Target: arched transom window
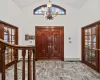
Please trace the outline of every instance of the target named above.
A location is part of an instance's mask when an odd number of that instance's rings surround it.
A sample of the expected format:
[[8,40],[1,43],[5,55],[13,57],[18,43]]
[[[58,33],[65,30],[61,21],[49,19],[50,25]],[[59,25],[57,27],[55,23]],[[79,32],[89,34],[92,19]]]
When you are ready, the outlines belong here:
[[[57,5],[53,4],[52,5],[51,11],[54,12],[58,9],[59,9],[58,15],[66,15],[66,10],[63,8]],[[33,15],[43,15],[42,10],[41,12],[41,7],[44,7],[45,11],[47,11],[47,5],[42,5],[34,9],[33,13],[35,14]]]

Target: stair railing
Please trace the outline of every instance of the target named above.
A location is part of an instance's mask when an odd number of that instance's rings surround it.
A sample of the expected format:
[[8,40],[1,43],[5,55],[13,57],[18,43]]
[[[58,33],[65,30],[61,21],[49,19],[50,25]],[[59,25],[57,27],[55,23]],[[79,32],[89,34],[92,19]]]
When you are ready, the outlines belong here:
[[[18,69],[17,65],[18,61],[18,54],[19,54],[21,53],[16,53],[17,50],[21,50],[22,52],[22,79],[20,80],[26,80],[25,78],[26,78],[25,75],[26,77],[25,72],[26,74],[25,67],[26,69],[25,62],[26,64],[25,58],[27,53],[26,53],[28,50],[28,58],[27,63],[28,61],[28,68],[27,66],[28,72],[28,79],[27,80],[31,80],[35,80],[35,46],[26,46],[14,45],[4,41],[5,40],[0,39],[0,45],[2,45],[0,49],[2,65],[1,64],[2,72],[1,70],[2,74],[2,78],[0,80],[6,80],[6,74],[5,59],[5,52],[7,47],[12,48],[14,51],[13,55],[14,57],[14,79],[12,80],[18,80]],[[32,65],[33,63],[33,67],[32,69]],[[32,70],[33,68],[33,72]]]

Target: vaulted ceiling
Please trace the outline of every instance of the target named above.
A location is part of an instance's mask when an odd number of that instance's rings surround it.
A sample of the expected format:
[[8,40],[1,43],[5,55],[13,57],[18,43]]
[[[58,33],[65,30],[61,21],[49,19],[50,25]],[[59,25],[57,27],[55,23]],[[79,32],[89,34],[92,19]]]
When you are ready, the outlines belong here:
[[[50,0],[53,2],[51,3],[57,4],[55,3],[60,3],[66,5],[68,5],[72,7],[80,9],[78,8],[80,8],[84,5],[87,0]],[[18,7],[22,9],[23,8],[33,5],[40,3],[43,3],[44,2],[46,4],[45,2],[48,2],[48,0],[12,0]],[[41,4],[41,5],[42,5],[43,4]]]

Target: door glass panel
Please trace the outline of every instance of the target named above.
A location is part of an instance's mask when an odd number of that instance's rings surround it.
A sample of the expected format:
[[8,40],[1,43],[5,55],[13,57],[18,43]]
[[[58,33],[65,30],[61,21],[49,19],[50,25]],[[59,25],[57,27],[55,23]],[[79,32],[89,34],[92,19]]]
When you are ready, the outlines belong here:
[[96,27],[93,27],[85,29],[85,60],[95,66],[96,66],[96,50],[95,52],[96,46]]
[[[16,37],[16,34],[15,33],[16,29],[6,25],[4,27],[4,40],[10,43],[11,44],[15,44],[16,43],[16,39],[15,41]],[[7,64],[14,60],[13,53],[12,49],[8,47],[8,48],[5,52],[6,56],[5,54],[5,63]]]
[[90,64],[91,62],[91,50],[87,49],[85,49],[85,60],[89,62]]
[[12,35],[15,35],[15,31],[16,30],[12,29]]
[[91,29],[86,29],[85,31],[85,35],[91,35]]
[[4,35],[4,40],[7,41],[8,41],[8,35]]
[[98,70],[99,65],[98,67],[99,59],[98,59],[100,51],[98,50],[100,47],[99,48],[100,44],[99,41],[100,37],[99,39],[100,35],[100,31],[99,33],[100,29],[100,27],[99,29],[100,25],[99,27],[97,24],[95,25],[89,26],[91,25],[88,26],[83,28],[83,32],[82,30],[84,37],[83,35],[83,39],[85,39],[83,42],[83,47],[84,45],[83,50],[84,50],[83,53],[84,51],[83,58],[83,62],[85,63],[94,69],[97,69]]
[[93,27],[92,30],[92,34],[95,34],[96,32],[96,27]]
[[12,41],[11,36],[10,34],[9,36],[9,42],[11,42]]
[[85,31],[85,60],[90,63],[91,63],[91,28],[87,29]]
[[92,28],[88,29],[88,35],[92,36],[91,35],[91,29]]
[[96,43],[96,35],[92,35],[92,37],[91,38],[93,43]]
[[11,30],[12,29],[8,28],[8,32],[11,36]]
[[88,30],[86,28],[85,33],[86,36],[88,31]]
[[91,56],[91,60],[93,65],[96,65],[96,51],[94,50],[92,50]]
[[12,41],[15,41],[15,36],[12,36]]
[[96,49],[96,43],[92,43],[91,45],[91,49]]
[[88,43],[89,42],[85,41],[85,48],[88,48]]

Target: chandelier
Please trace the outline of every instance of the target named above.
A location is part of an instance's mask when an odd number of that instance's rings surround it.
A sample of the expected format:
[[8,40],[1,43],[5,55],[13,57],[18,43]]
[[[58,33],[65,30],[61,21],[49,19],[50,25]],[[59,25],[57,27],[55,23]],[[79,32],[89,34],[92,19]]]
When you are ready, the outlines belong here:
[[55,16],[56,17],[58,15],[59,11],[59,9],[56,9],[54,13],[54,11],[52,11],[52,4],[50,0],[49,1],[47,4],[47,10],[45,10],[45,7],[41,7],[41,9],[42,13],[47,20],[53,20]]

